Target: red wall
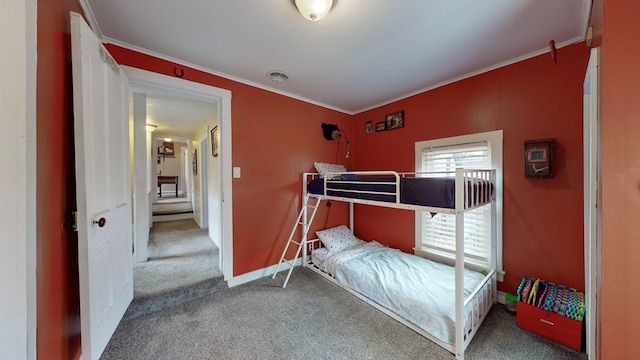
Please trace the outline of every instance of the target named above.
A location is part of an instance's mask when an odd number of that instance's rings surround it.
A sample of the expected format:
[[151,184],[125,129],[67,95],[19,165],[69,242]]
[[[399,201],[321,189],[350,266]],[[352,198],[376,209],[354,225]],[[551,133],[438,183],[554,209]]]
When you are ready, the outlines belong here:
[[[355,129],[349,136],[353,141],[352,159],[356,159],[355,168],[362,170],[392,168],[400,170],[413,170],[414,141],[499,129],[504,129],[504,269],[508,272],[501,290],[513,292],[523,276],[534,276],[584,290],[582,229],[582,84],[589,52],[582,43],[558,51],[558,64],[553,64],[549,55],[544,55],[415,96],[353,117]],[[243,167],[243,178],[234,180],[234,274],[238,275],[274,264],[296,216],[299,199],[299,172],[311,170],[313,161],[335,161],[336,143],[324,140],[320,135],[320,122],[334,122],[351,132],[350,116],[271,93],[199,71],[186,68],[184,79],[232,90],[233,146],[233,165]],[[414,241],[413,213],[408,212],[358,207],[357,232],[362,238],[373,238],[410,252]],[[554,179],[525,179],[523,175],[523,143],[526,139],[554,137],[557,143]],[[175,64],[115,46],[108,47],[120,63],[172,76]],[[406,128],[382,133],[364,134],[364,121],[382,121],[385,115],[398,110],[405,110]],[[331,224],[345,221],[340,207],[333,207]],[[322,219],[326,214],[321,211],[318,216]]]
[[[522,277],[532,276],[584,290],[583,227],[582,86],[588,59],[588,49],[581,43],[567,48],[558,49],[558,65],[552,62],[550,55],[546,54],[417,95],[355,116],[354,131],[357,157],[355,163],[357,170],[369,170],[390,168],[405,171],[414,171],[414,146],[416,141],[503,129],[504,139],[503,265],[506,272],[505,281],[499,288],[506,292],[514,292]],[[407,211],[358,207],[356,218],[356,233],[367,240],[373,238],[411,253],[414,243],[414,214]],[[554,155],[554,177],[550,179],[526,179],[523,174],[523,144],[526,139],[552,138],[556,140],[557,151]],[[365,121],[382,122],[386,115],[401,110],[405,111],[405,128],[365,135]]]
[[[301,180],[300,173],[313,170],[313,161],[336,162],[337,141],[327,141],[322,136],[321,124],[325,122],[338,124],[351,139],[351,116],[202,72],[115,46],[107,46],[118,63],[156,72],[162,74],[173,76],[174,66],[185,70],[183,79],[227,89],[232,91],[232,129],[233,166],[242,167],[242,178],[233,179],[234,255],[234,275],[239,275],[277,263],[296,218],[300,205]],[[333,206],[330,214],[338,218],[346,216],[345,206]],[[323,208],[317,215],[320,220],[315,222],[317,227],[324,225],[328,212]],[[351,166],[347,159],[340,155],[340,163]],[[331,220],[329,224],[343,221]]]
[[76,359],[80,352],[80,321],[78,281],[77,236],[63,226],[64,219],[75,209],[75,192],[72,91],[70,55],[70,38],[69,11],[82,12],[76,0],[56,0],[52,1],[38,1],[37,38],[37,158],[36,232],[37,320],[37,353],[39,359]]
[[602,287],[600,322],[601,328],[601,359],[640,359],[640,348],[637,343],[640,317],[640,309],[636,303],[640,295],[640,289],[637,285],[640,274],[640,246],[638,224],[640,217],[640,160],[638,156],[638,141],[640,134],[640,51],[634,35],[640,31],[640,2],[633,0],[604,1],[604,19],[602,41],[602,98],[602,120],[601,124],[602,148],[602,267],[601,277]]

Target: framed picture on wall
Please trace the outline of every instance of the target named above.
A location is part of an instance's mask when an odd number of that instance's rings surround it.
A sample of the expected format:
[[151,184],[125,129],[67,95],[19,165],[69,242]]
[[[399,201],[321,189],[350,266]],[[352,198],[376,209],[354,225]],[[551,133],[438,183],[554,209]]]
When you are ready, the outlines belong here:
[[386,122],[382,121],[384,122],[378,122],[375,124],[375,128],[376,132],[385,131],[386,129]]
[[390,130],[404,127],[404,111],[398,111],[398,112],[391,114],[387,115],[386,118],[386,130]]
[[168,155],[174,155],[174,143],[172,142],[165,142],[167,141],[163,142],[162,146],[158,147],[158,152],[159,154]]
[[218,129],[216,125],[211,131],[212,156],[214,157],[218,157],[219,148]]
[[528,140],[524,142],[524,169],[525,177],[530,178],[546,178],[553,177],[552,164],[554,138],[548,138],[546,139]]
[[373,125],[372,121],[367,121],[365,124],[365,133],[370,134],[373,132]]

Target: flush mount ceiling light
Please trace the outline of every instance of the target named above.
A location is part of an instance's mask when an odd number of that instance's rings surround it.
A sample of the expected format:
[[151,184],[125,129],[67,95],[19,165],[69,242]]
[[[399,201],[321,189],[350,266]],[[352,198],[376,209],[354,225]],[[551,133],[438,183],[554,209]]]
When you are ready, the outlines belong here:
[[288,81],[289,77],[286,73],[285,73],[281,71],[273,70],[266,73],[267,77],[273,81],[278,82],[284,82]]
[[293,0],[300,14],[309,20],[314,21],[318,21],[324,18],[328,14],[331,9],[333,5],[333,0]]

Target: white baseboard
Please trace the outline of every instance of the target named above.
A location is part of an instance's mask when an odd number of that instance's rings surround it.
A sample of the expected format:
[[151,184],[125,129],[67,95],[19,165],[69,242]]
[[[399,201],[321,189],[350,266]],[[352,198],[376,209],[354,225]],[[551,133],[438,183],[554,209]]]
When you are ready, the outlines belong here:
[[[200,216],[193,216],[193,219],[200,228],[203,228],[200,218]],[[219,245],[218,248],[220,248]]]
[[[267,276],[272,276],[276,269],[277,264],[271,266],[233,277],[229,279],[225,279],[229,287],[232,287],[247,283],[256,280],[260,279]],[[289,270],[291,266],[287,263],[283,263],[280,267],[279,272]],[[301,265],[301,259],[299,258],[295,261],[294,266],[298,266]]]
[[506,305],[506,293],[502,292],[503,291],[498,291],[497,294],[497,302],[504,305],[505,303]]

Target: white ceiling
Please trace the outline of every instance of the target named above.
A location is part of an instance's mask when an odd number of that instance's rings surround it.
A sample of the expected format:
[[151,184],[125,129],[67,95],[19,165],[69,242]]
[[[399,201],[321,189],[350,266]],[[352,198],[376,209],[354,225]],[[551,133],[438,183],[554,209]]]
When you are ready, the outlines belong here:
[[[549,51],[549,41],[554,40],[558,48],[582,40],[586,31],[591,4],[590,0],[339,0],[326,18],[317,22],[308,21],[299,14],[291,0],[81,0],[94,29],[104,41],[154,55],[226,77],[350,114],[356,113],[466,77]],[[276,83],[267,78],[266,73],[271,70],[283,71],[291,77],[287,83]]]
[[156,89],[148,89],[140,87],[132,88],[133,92],[142,93],[146,95],[146,105],[147,124],[155,125],[156,128],[153,134],[157,137],[169,137],[173,140],[190,140],[194,138],[198,131],[202,131],[206,123],[217,123],[216,119],[218,112],[218,103],[195,98],[189,96],[182,93],[167,91],[163,92]]

